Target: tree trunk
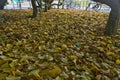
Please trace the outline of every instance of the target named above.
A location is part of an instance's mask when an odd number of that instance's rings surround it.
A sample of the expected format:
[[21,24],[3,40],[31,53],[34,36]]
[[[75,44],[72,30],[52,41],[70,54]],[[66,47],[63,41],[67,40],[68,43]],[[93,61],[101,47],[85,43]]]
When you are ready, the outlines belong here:
[[120,17],[120,0],[92,0],[94,1],[102,3],[108,5],[111,9],[109,16],[109,18],[107,22],[107,24],[105,28],[104,33],[106,35],[115,35],[117,33],[117,29],[119,25]]
[[63,0],[62,3],[62,9],[64,9],[65,1],[66,0]]
[[114,0],[114,2],[112,1],[111,0],[112,4],[108,6],[112,7],[111,8],[111,11],[109,15],[109,18],[107,24],[105,28],[104,34],[107,35],[114,35],[118,32],[117,31],[119,25],[120,15],[120,0],[115,0],[117,1]]
[[38,11],[37,7],[38,8],[42,8],[42,1],[46,2],[45,3],[45,12],[47,12],[47,10],[51,8],[51,2],[52,4],[53,0],[31,0],[32,5],[33,9],[33,13],[32,17],[35,18],[33,17],[37,17]]
[[59,9],[60,0],[58,0],[57,10],[58,9]]
[[104,34],[107,35],[115,35],[117,33],[117,29],[119,25],[119,20],[120,16],[119,18],[120,14],[120,8],[119,10],[120,7],[118,7],[114,9],[111,8],[111,13],[110,11],[109,18],[107,24],[105,28]]
[[7,2],[7,0],[0,0],[0,10],[3,10],[5,5]]
[[36,1],[35,0],[31,0],[32,5],[33,9],[33,13],[32,17],[35,18],[33,17],[37,17],[38,10],[37,9]]
[[51,5],[54,0],[43,0],[45,3],[45,11],[46,13],[48,9],[49,10],[51,7]]
[[45,4],[45,12],[47,12],[48,8],[48,4],[46,2]]
[[4,8],[4,6],[0,6],[0,10],[3,10]]

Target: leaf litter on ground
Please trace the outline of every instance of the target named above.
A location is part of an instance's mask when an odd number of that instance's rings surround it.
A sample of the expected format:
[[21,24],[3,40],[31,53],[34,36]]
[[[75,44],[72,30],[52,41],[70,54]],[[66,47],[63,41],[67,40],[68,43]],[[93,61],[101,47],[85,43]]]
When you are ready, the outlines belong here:
[[104,28],[108,18],[108,13],[98,12],[93,11],[71,10],[63,10],[53,9],[47,12],[41,12],[38,16],[37,18],[27,18],[27,16],[31,15],[33,11],[27,10],[9,10],[1,11],[0,14],[2,14],[1,18],[0,33],[0,80],[56,80],[119,80],[120,78],[120,37],[120,33],[118,28],[118,34],[114,36],[104,36],[103,34]]

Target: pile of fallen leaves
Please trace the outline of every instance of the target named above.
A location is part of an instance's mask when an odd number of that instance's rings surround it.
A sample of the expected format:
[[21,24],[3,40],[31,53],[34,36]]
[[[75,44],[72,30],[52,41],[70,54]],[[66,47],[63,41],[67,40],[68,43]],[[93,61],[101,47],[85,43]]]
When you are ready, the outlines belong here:
[[104,28],[108,18],[108,13],[89,11],[64,10],[60,10],[54,9],[56,10],[51,10],[47,12],[41,12],[37,18],[26,18],[33,13],[31,12],[33,11],[25,10],[15,10],[17,11],[11,10],[2,11],[0,12],[1,16],[0,23],[1,23],[0,28],[0,80],[56,80],[119,80],[120,78],[120,39],[119,32],[117,35],[113,36],[104,36],[103,34]]

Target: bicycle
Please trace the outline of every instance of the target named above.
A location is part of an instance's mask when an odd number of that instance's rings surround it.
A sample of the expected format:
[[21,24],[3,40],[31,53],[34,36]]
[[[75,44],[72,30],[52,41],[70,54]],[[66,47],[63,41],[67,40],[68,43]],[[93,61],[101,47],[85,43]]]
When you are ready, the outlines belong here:
[[99,11],[101,9],[102,5],[101,3],[97,2],[90,2],[86,8],[86,10],[92,10]]

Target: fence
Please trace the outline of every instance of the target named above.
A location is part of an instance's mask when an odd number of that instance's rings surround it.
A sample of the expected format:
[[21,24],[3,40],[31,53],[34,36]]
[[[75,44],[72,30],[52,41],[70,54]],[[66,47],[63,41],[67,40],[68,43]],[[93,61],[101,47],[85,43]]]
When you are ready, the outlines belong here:
[[[90,2],[89,0],[87,1],[75,0],[77,1],[73,0],[65,0],[64,4],[64,8],[67,9],[74,9],[85,10],[88,5]],[[24,1],[22,0],[23,1],[19,0],[18,2],[13,2],[13,0],[11,0],[11,2],[5,6],[5,9],[27,9],[32,8],[31,3],[31,1],[29,0]],[[110,10],[111,9],[107,6],[103,4],[101,9],[99,10],[102,11],[109,12]],[[56,0],[52,3],[58,3],[58,1]],[[52,7],[56,8],[58,7],[54,6]],[[62,7],[61,6],[61,8],[62,8]]]

